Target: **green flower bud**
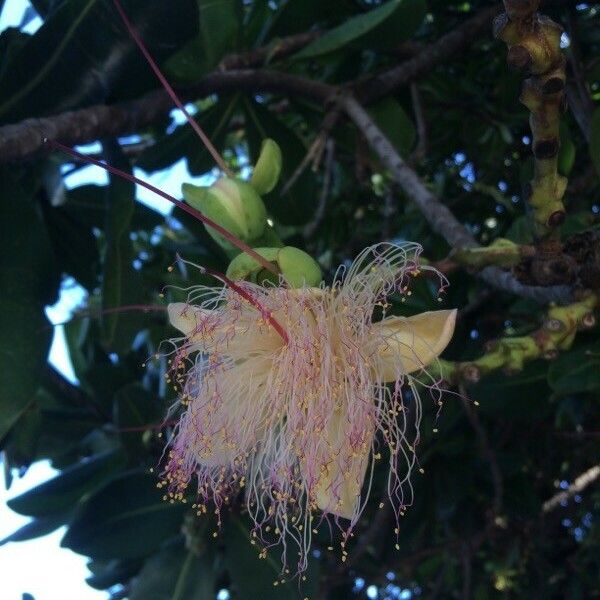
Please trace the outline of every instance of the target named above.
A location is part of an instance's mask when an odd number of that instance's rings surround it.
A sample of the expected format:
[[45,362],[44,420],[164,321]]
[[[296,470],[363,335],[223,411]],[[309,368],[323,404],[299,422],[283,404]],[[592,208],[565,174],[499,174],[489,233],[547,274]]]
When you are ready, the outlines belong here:
[[[285,280],[292,288],[309,287],[317,287],[322,280],[321,270],[317,262],[305,252],[294,247],[287,246],[282,248],[255,248],[255,251],[267,260],[276,264]],[[250,281],[259,282],[269,278],[263,267],[251,257],[245,254],[239,254],[231,262],[227,270],[227,275],[230,279],[237,280],[245,279]]]
[[[267,215],[263,201],[253,187],[241,180],[224,177],[216,181],[211,187],[202,187],[184,183],[182,187],[182,191],[186,202],[223,227],[238,238],[250,244],[262,236],[267,225]],[[208,232],[218,244],[228,251],[239,251],[234,246],[211,228],[207,227]]]
[[270,192],[276,185],[280,176],[282,165],[282,156],[280,148],[274,140],[270,139],[265,139],[262,144],[260,155],[256,164],[251,178],[250,183],[257,193],[262,195]]

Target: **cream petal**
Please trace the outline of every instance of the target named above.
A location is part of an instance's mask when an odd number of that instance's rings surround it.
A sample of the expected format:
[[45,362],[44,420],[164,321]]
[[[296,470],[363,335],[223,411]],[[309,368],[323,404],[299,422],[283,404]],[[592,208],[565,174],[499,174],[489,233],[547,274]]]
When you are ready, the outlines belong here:
[[169,320],[170,324],[177,329],[187,337],[191,337],[198,328],[200,321],[212,312],[187,303],[170,303],[167,308]]
[[343,518],[351,519],[357,514],[361,490],[369,463],[369,458],[375,429],[363,420],[364,428],[362,438],[358,444],[353,448],[349,442],[350,424],[346,408],[336,408],[325,431],[319,434],[325,438],[325,443],[318,460],[323,467],[312,494],[319,509]]
[[390,317],[372,325],[371,330],[371,342],[377,345],[376,361],[376,374],[380,382],[388,382],[396,380],[399,376],[413,372],[425,367],[438,357],[443,351],[451,340],[454,330],[457,310],[442,310],[422,313],[411,317]]
[[[195,416],[189,422],[189,426],[193,428],[197,434],[201,433],[195,448],[197,463],[208,467],[219,466],[233,466],[234,460],[243,456],[263,437],[273,418],[272,406],[267,402],[268,398],[266,391],[270,361],[264,360],[250,359],[234,366],[216,377],[210,377],[189,409]],[[189,437],[194,440],[194,431]]]

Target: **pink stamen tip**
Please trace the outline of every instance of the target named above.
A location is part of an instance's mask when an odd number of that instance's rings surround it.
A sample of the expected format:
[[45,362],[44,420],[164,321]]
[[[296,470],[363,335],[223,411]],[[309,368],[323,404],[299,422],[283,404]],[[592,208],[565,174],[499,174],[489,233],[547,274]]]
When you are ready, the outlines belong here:
[[177,199],[149,183],[140,179],[133,175],[94,158],[83,154],[75,150],[56,141],[45,138],[44,142],[49,146],[66,153],[75,158],[87,163],[95,165],[113,174],[129,181],[140,185],[172,203],[179,208],[213,229],[242,251],[250,256],[266,269],[279,277],[279,273],[273,264],[268,261],[247,244],[217,223],[189,205]]
[[163,74],[128,17],[119,0],[113,0],[115,6],[126,28],[144,56],[147,62],[153,71],[163,87],[173,101],[176,106],[181,110],[189,124],[199,137],[210,154],[218,165],[227,175],[232,176],[232,173],[208,137],[186,108],[176,93]]

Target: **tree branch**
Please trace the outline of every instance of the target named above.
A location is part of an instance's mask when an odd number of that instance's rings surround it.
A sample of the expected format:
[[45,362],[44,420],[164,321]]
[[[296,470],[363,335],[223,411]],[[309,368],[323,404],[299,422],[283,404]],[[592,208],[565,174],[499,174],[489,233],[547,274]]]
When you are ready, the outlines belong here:
[[[44,118],[28,119],[17,124],[0,127],[0,164],[23,159],[43,150],[43,138],[48,137],[69,144],[83,144],[100,138],[128,135],[153,122],[172,108],[172,103],[164,90],[155,90],[132,101],[110,105],[97,105]],[[214,93],[237,91],[281,93],[306,97],[322,105],[326,103],[337,90],[334,86],[280,72],[239,68],[260,65],[270,58],[282,58],[318,37],[318,32],[309,32],[282,39],[278,46],[267,46],[246,53],[224,57],[219,71],[207,75],[193,88],[178,91],[183,101],[195,100]],[[377,76],[356,84],[359,93],[367,95],[369,101],[374,101],[401,85],[409,82],[443,62],[479,35],[484,26],[499,9],[486,9],[434,43],[426,47],[416,56]]]
[[276,40],[266,46],[254,49],[243,53],[226,55],[219,65],[219,70],[243,69],[253,67],[257,67],[270,62],[274,60],[284,58],[292,54],[301,49],[322,35],[324,31],[308,31]]
[[599,464],[592,467],[577,477],[573,483],[565,490],[553,496],[545,502],[542,507],[542,512],[546,513],[550,512],[562,504],[561,503],[581,492],[600,477],[600,464]]
[[[396,181],[404,191],[418,206],[433,230],[442,235],[452,248],[474,247],[479,246],[477,242],[446,206],[439,201],[423,184],[416,173],[403,160],[363,107],[351,95],[340,95],[338,101],[388,169]],[[565,304],[570,298],[570,289],[565,287],[542,287],[524,286],[510,273],[494,267],[487,267],[478,276],[494,287],[542,302],[556,301]]]
[[411,82],[421,75],[429,72],[436,66],[446,61],[452,56],[464,48],[485,31],[490,30],[492,18],[501,10],[501,4],[484,9],[442,37],[434,43],[426,47],[415,57],[403,62],[399,65],[363,82],[354,88],[355,96],[362,102],[369,102],[388,94],[397,88]]

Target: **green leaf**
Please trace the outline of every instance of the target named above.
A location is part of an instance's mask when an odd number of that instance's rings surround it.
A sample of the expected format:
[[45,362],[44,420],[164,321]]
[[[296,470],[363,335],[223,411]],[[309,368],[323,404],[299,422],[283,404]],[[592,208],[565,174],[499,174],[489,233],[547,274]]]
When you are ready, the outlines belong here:
[[537,360],[526,364],[522,372],[507,377],[504,373],[497,371],[492,373],[483,378],[480,382],[470,388],[470,397],[480,402],[479,410],[483,414],[498,419],[510,419],[515,422],[525,422],[533,419],[540,420],[552,412],[548,400],[550,391],[546,383],[548,366],[547,361]]
[[159,423],[161,416],[161,408],[157,397],[142,387],[140,383],[136,382],[120,389],[115,395],[113,403],[114,411],[114,421],[120,431],[119,435],[124,448],[129,456],[135,457],[144,455],[144,448],[143,439],[144,427]]
[[315,23],[338,21],[357,12],[356,3],[351,0],[289,0],[280,3],[280,7],[267,22],[268,26],[264,39],[260,37],[256,43],[264,44],[264,40],[274,36],[279,37],[288,35],[292,33],[304,31],[313,27]]
[[[101,320],[104,346],[114,351],[124,351],[128,350],[144,319],[140,312],[123,315],[114,310],[123,306],[143,303],[142,288],[139,275],[133,268],[133,248],[130,236],[131,220],[134,212],[135,198],[135,185],[128,181],[112,175],[106,191],[106,249],[103,263],[102,284],[102,310],[106,311]],[[131,168],[117,142],[105,143],[107,161],[114,166],[130,172]]]
[[60,527],[68,521],[69,513],[54,515],[34,519],[0,541],[0,546],[10,542],[17,542],[26,541],[47,535]]
[[504,235],[504,237],[518,244],[531,244],[533,241],[533,233],[531,220],[527,215],[522,215],[514,219],[514,220]]
[[0,238],[3,242],[0,257],[0,330],[0,381],[0,441],[4,437],[33,400],[46,359],[53,333],[44,313],[44,306],[55,301],[59,281],[48,233],[34,203],[25,193],[8,169],[0,170]]
[[563,394],[585,392],[589,392],[600,389],[600,341],[589,345],[566,352],[551,363],[548,373],[548,382],[555,393]]
[[[314,41],[296,55],[295,59],[307,59],[316,57],[339,50],[350,44],[356,44],[367,47],[374,45],[378,47],[386,46],[391,41],[396,44],[412,35],[421,22],[425,15],[425,3],[421,0],[391,0],[364,14],[352,17]],[[389,35],[393,31],[393,37]]]
[[[197,135],[187,123],[178,127],[172,133],[157,139],[157,143],[145,151],[136,162],[136,166],[148,171],[162,170],[175,163],[183,157],[187,158],[188,168],[192,175],[202,175],[214,168],[214,160],[210,154],[204,147]],[[227,126],[238,105],[239,95],[234,95],[219,102],[204,110],[195,118],[217,150],[222,150],[228,130]]]
[[196,0],[199,14],[199,34],[176,54],[167,61],[167,71],[179,80],[189,83],[196,81],[204,74],[215,67],[227,52],[233,50],[238,36],[241,15],[237,12],[241,4],[236,0]]
[[130,600],[214,600],[216,592],[216,576],[207,556],[199,556],[185,548],[181,541],[167,546],[156,555],[147,560],[138,576],[134,580],[131,587]]
[[[273,549],[268,553],[265,559],[259,559],[256,545],[251,545],[250,529],[251,524],[242,520],[239,516],[233,516],[225,526],[223,535],[225,544],[225,562],[232,581],[236,588],[240,598],[259,598],[263,600],[289,600],[315,597],[318,584],[319,563],[315,558],[310,558],[305,580],[299,585],[298,581],[294,579],[274,586],[274,581],[282,579],[282,571],[281,552],[279,548]],[[290,573],[296,571],[297,549],[294,541],[288,540],[289,547],[288,556]]]
[[172,504],[163,499],[163,493],[157,487],[157,478],[140,471],[129,471],[114,479],[86,501],[81,510],[71,523],[61,545],[79,553],[100,559],[120,558],[124,559],[144,557],[152,553],[165,541],[178,534],[181,528],[183,515],[187,509],[186,505],[180,503]]
[[47,226],[60,269],[77,280],[77,282],[91,292],[98,285],[98,270],[100,259],[96,239],[91,229],[64,207],[48,207],[45,212]]
[[127,582],[138,573],[143,563],[140,559],[122,561],[118,560],[102,561],[89,561],[88,568],[94,574],[86,579],[86,583],[95,589],[104,590],[121,583]]
[[375,121],[402,156],[406,156],[415,142],[416,138],[416,131],[415,126],[402,107],[395,99],[389,97],[369,107],[369,112]]
[[[134,44],[129,34],[122,25],[112,3],[99,0],[64,0],[49,16],[40,29],[23,43],[12,56],[0,78],[0,122],[14,122],[27,117],[38,116],[104,100],[110,96],[112,101],[137,95],[156,87],[155,78],[138,51],[131,51]],[[144,23],[143,34],[146,45],[159,63],[179,48],[197,31],[197,7],[194,0],[181,0],[176,3],[164,2],[144,2],[130,0],[124,3],[127,12],[134,24]]]
[[8,442],[4,450],[11,465],[21,468],[27,468],[35,460],[37,452],[41,431],[41,412],[39,406],[34,404],[28,408],[17,422],[8,438]]
[[563,175],[568,177],[573,167],[575,162],[576,149],[568,126],[563,119],[560,123],[560,148],[557,160],[558,162],[558,171]]
[[122,463],[122,458],[119,453],[109,452],[82,461],[64,470],[57,476],[17,497],[8,500],[7,505],[14,511],[24,515],[39,517],[51,516],[69,509],[78,501],[108,481]]
[[291,189],[282,197],[280,193],[282,187],[287,182],[306,155],[307,149],[296,132],[275,116],[266,108],[259,103],[246,101],[245,106],[247,118],[247,131],[251,162],[255,163],[258,159],[263,140],[269,138],[276,140],[281,149],[283,158],[281,176],[278,184],[274,191],[264,196],[265,205],[281,224],[299,224],[307,222],[315,209],[317,195],[315,178],[311,174],[309,170],[305,170]]
[[591,119],[590,148],[590,156],[598,174],[600,177],[600,107],[597,107],[594,112]]

